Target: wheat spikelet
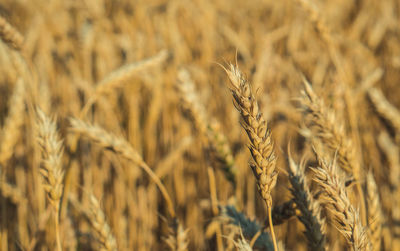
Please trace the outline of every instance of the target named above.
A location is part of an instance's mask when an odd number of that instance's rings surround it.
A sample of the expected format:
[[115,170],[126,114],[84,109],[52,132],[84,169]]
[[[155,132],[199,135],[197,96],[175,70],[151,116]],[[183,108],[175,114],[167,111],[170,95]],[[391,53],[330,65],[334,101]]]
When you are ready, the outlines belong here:
[[305,235],[306,235],[308,241],[308,245],[310,250],[326,250],[326,240],[325,233],[326,227],[325,220],[321,216],[321,210],[320,206],[318,202],[314,200],[310,193],[308,186],[306,182],[304,170],[304,164],[297,165],[294,161],[289,154],[289,180],[292,186],[291,191],[298,209],[300,210],[301,214],[298,218],[302,222],[306,229]]
[[367,200],[368,232],[369,236],[372,246],[372,250],[381,250],[381,246],[382,222],[383,220],[381,206],[379,196],[379,192],[372,173],[370,170],[367,175],[367,182],[366,180],[367,191],[366,202]]
[[253,158],[254,162],[250,165],[256,178],[259,192],[266,204],[268,208],[269,221],[271,233],[275,249],[277,248],[273,227],[271,212],[272,202],[271,191],[276,185],[278,173],[275,171],[276,167],[276,160],[273,143],[270,131],[265,120],[263,118],[256,100],[251,90],[250,84],[242,75],[238,68],[231,65],[229,70],[225,69],[231,83],[229,87],[232,93],[235,103],[237,109],[241,115],[243,121],[242,125],[246,132],[250,141],[249,149]]
[[97,238],[101,245],[100,250],[109,251],[117,251],[117,246],[116,241],[106,220],[106,218],[102,210],[99,202],[94,195],[90,195],[89,200],[89,210],[86,210],[86,214],[93,228],[96,233]]
[[13,95],[12,96],[9,103],[9,113],[4,126],[2,130],[2,135],[0,149],[0,163],[4,165],[9,159],[12,155],[16,144],[18,140],[21,133],[20,128],[22,125],[24,120],[25,100],[24,102],[25,94],[25,89],[24,82],[21,78],[17,80]]
[[400,111],[388,101],[382,92],[382,91],[376,88],[370,88],[368,91],[368,95],[377,112],[392,125],[398,135],[400,132]]
[[44,179],[44,188],[50,203],[54,208],[56,234],[58,250],[61,250],[61,245],[58,226],[59,226],[59,211],[62,193],[63,191],[63,183],[64,171],[62,167],[62,157],[63,151],[62,142],[59,138],[57,131],[55,122],[49,118],[39,109],[37,109],[36,115],[37,137],[37,141],[40,147],[42,154],[43,165],[41,171],[41,173]]
[[167,238],[166,237],[165,242],[171,251],[183,251],[188,250],[188,236],[187,238],[188,229],[185,230],[181,224],[177,222],[174,222],[173,226],[169,226],[169,234]]
[[335,226],[346,239],[349,246],[354,250],[370,250],[371,246],[367,237],[366,231],[361,224],[359,213],[351,204],[348,198],[345,188],[342,176],[338,175],[335,162],[334,162],[329,165],[323,163],[324,166],[312,169],[315,174],[314,179],[318,185],[322,188],[322,193],[319,198],[319,201],[327,207],[333,220]]
[[253,249],[250,245],[246,240],[242,234],[241,236],[237,242],[235,242],[235,247],[236,245],[237,250],[242,251],[253,251]]
[[204,106],[197,95],[194,84],[190,77],[189,73],[186,69],[181,69],[178,74],[179,83],[176,86],[185,110],[189,112],[194,122],[196,129],[203,135],[207,137],[212,152],[215,153],[217,159],[222,165],[222,169],[228,181],[235,187],[236,185],[236,175],[237,171],[235,165],[234,158],[226,136],[219,130],[219,124],[216,122],[208,122],[211,120],[208,117]]
[[123,157],[131,161],[143,169],[150,177],[156,184],[160,190],[167,204],[168,210],[172,217],[176,216],[172,201],[166,189],[158,177],[147,164],[136,150],[133,149],[129,142],[127,142],[124,138],[115,136],[109,133],[103,129],[97,126],[88,124],[82,121],[77,119],[71,118],[70,121],[72,127],[71,130],[76,133],[79,133],[87,137],[92,140],[105,149],[110,150]]
[[7,20],[0,16],[0,36],[3,41],[11,47],[16,50],[21,50],[23,46],[24,39],[22,35],[18,32],[16,28],[14,28],[11,24],[7,22]]

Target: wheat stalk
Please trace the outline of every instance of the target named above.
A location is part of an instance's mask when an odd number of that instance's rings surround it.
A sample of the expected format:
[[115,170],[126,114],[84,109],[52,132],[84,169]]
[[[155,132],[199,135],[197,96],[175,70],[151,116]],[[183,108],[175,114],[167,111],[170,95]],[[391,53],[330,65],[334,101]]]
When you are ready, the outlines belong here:
[[123,157],[131,161],[140,167],[146,172],[159,188],[167,204],[167,207],[171,216],[175,218],[175,212],[172,201],[166,189],[158,177],[147,164],[140,155],[124,138],[115,136],[109,133],[103,129],[97,126],[89,124],[77,119],[71,118],[70,121],[72,127],[71,130],[76,133],[79,133],[87,137],[92,140],[105,149],[110,150]]
[[[272,210],[272,221],[274,225],[278,225],[282,224],[292,217],[296,215],[296,211],[295,207],[294,202],[293,200],[290,200],[278,205],[275,205]],[[268,220],[267,225],[269,225],[269,221]]]
[[60,205],[63,189],[63,183],[64,171],[62,167],[62,161],[63,149],[62,142],[59,138],[57,131],[55,122],[49,118],[38,108],[36,113],[37,141],[42,153],[43,167],[42,165],[41,173],[44,179],[44,188],[47,194],[50,204],[54,207],[55,223],[57,243],[58,250],[62,250],[59,230],[59,213]]
[[16,83],[13,94],[9,102],[9,112],[4,126],[2,130],[2,136],[0,146],[0,163],[5,165],[14,152],[14,148],[19,138],[21,133],[20,128],[23,124],[24,120],[25,100],[25,89],[24,82],[20,77]]
[[267,205],[270,228],[275,250],[277,248],[271,215],[272,203],[271,191],[276,185],[278,173],[275,171],[276,167],[276,160],[273,142],[270,131],[265,120],[263,118],[256,100],[251,90],[250,84],[242,75],[238,68],[230,64],[230,69],[225,69],[231,83],[229,87],[232,93],[235,103],[237,109],[241,115],[243,121],[242,125],[246,132],[250,141],[249,149],[253,158],[254,162],[250,164],[257,181],[258,189],[261,196]]

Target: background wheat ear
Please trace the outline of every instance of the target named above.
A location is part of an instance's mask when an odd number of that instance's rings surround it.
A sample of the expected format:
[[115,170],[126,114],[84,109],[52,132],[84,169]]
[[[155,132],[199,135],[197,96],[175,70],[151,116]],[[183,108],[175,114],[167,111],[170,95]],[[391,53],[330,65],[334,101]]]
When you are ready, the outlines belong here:
[[113,251],[117,250],[116,240],[111,231],[104,214],[100,206],[99,202],[94,195],[89,195],[89,210],[87,210],[86,214],[93,228],[97,235],[98,240],[101,245],[101,250]]
[[176,218],[169,227],[168,231],[168,235],[164,240],[168,247],[171,251],[184,251],[188,250],[188,238],[187,236],[189,229],[184,229],[181,223],[180,224]]
[[11,25],[11,24],[6,21],[6,19],[0,16],[0,36],[2,40],[12,48],[16,50],[21,50],[23,46],[24,39],[22,35],[18,32],[18,30]]
[[36,112],[37,141],[42,153],[42,159],[43,165],[40,171],[44,179],[44,183],[43,185],[50,203],[54,207],[55,226],[58,250],[62,249],[61,245],[59,225],[59,214],[60,206],[63,190],[63,186],[64,170],[62,166],[63,144],[59,137],[57,132],[56,123],[45,114],[38,108]]
[[368,238],[366,229],[362,225],[359,213],[350,202],[345,189],[344,182],[345,179],[337,171],[336,163],[334,162],[327,164],[325,161],[321,163],[321,167],[313,168],[314,176],[314,180],[321,188],[321,194],[318,199],[321,204],[325,205],[329,212],[329,214],[333,221],[334,225],[338,230],[346,239],[349,246],[352,250],[371,250],[371,246],[369,238]]
[[189,113],[194,125],[198,132],[208,140],[209,148],[217,161],[215,161],[218,166],[220,166],[226,178],[232,185],[235,189],[237,181],[237,170],[231,148],[226,137],[219,128],[219,124],[217,121],[206,114],[206,110],[195,90],[195,85],[187,69],[181,69],[178,73],[178,81],[176,85],[176,88],[178,92],[184,109]]
[[16,83],[13,94],[9,102],[9,112],[1,133],[2,133],[2,140],[0,144],[0,162],[4,167],[7,162],[11,157],[14,152],[14,148],[17,142],[20,138],[21,132],[21,127],[24,121],[25,103],[25,99],[26,89],[24,80],[21,78],[19,78]]

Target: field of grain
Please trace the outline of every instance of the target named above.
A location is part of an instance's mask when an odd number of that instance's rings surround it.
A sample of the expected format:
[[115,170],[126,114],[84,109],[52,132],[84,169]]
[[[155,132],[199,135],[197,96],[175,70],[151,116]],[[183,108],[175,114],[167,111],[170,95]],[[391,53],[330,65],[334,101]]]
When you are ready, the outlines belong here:
[[249,1],[225,0],[0,0],[0,250],[178,250],[280,250],[400,250],[400,2],[396,0],[253,0]]

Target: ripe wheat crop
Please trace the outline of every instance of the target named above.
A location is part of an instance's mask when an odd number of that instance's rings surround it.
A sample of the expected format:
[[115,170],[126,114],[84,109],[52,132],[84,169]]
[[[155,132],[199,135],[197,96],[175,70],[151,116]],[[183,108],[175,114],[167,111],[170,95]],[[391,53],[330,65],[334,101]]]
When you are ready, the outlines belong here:
[[82,1],[0,0],[0,250],[114,250],[268,250],[334,250],[400,250],[400,9],[400,4],[395,0],[380,1],[252,0],[192,0],[86,0]]

